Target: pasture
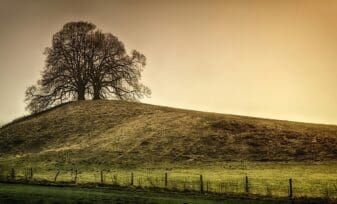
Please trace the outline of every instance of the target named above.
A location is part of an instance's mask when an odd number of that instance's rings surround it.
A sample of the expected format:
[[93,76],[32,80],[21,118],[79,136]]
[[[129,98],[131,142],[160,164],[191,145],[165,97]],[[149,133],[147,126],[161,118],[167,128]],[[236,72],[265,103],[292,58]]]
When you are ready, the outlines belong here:
[[[316,198],[333,200],[337,198],[337,163],[306,163],[290,162],[286,163],[266,162],[230,162],[228,163],[217,163],[213,165],[208,165],[190,166],[186,165],[176,166],[167,165],[155,166],[142,166],[138,168],[127,169],[110,168],[106,166],[76,167],[75,166],[62,169],[54,169],[46,164],[13,168],[2,165],[1,172],[1,179],[6,180],[11,179],[23,181],[34,182],[66,183],[74,185],[104,185],[128,187],[147,189],[164,189],[176,192],[193,192],[212,193],[228,195],[239,197],[284,198],[291,196],[291,198]],[[291,189],[289,181],[290,177],[292,181],[291,185]]]

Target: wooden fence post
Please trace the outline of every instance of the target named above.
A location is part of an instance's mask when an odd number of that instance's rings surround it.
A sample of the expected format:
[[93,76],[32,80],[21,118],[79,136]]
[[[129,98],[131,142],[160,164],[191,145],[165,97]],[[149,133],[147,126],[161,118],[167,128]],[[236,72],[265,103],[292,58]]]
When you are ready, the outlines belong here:
[[33,180],[33,170],[34,169],[30,168],[30,180]]
[[203,192],[204,190],[203,181],[203,177],[204,176],[200,175],[200,192]]
[[74,182],[77,183],[78,175],[78,170],[76,168],[75,173]]
[[118,185],[117,174],[114,174],[113,177],[113,185]]
[[248,195],[249,191],[249,187],[248,176],[246,176],[245,179],[245,191]]
[[292,180],[290,177],[289,182],[289,198],[292,198],[293,196],[292,182]]
[[60,170],[58,170],[54,178],[54,182],[58,181],[57,180],[58,175],[59,177],[60,171]]
[[131,180],[130,185],[133,186],[134,182],[134,176],[132,171],[131,174]]
[[16,175],[15,170],[16,169],[12,168],[10,174],[10,178],[11,180],[15,180]]
[[166,171],[165,176],[165,187],[169,186],[168,185],[168,176]]
[[101,183],[105,182],[104,181],[103,176],[103,170],[100,171],[101,179]]

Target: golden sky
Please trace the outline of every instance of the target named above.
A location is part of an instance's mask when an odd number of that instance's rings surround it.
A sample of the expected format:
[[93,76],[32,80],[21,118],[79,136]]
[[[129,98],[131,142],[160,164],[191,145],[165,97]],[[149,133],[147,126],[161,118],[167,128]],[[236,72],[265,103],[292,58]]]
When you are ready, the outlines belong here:
[[143,75],[143,82],[152,89],[152,97],[142,101],[147,103],[206,111],[280,119],[319,123],[337,124],[337,0],[294,0],[290,1],[282,0],[236,0],[230,1],[182,0],[178,1],[166,0],[150,1],[146,0],[96,1],[10,0],[0,0],[0,89],[2,97],[0,101],[0,123],[4,123],[25,114],[24,93],[27,86],[35,83],[44,65],[43,49],[50,46],[52,35],[61,29],[62,25],[69,21],[83,20],[92,22],[105,32],[111,32],[122,40],[128,49],[136,49],[145,54],[149,60]]

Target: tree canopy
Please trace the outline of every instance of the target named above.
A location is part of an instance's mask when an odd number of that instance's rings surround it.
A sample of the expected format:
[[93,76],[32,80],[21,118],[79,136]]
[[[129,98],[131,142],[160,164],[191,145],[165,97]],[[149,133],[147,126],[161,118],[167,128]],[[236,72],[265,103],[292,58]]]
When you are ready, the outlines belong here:
[[27,103],[27,109],[33,112],[38,112],[59,104],[69,101],[91,99],[95,100],[102,99],[115,99],[136,101],[144,96],[149,96],[151,93],[150,89],[142,84],[140,80],[142,71],[146,64],[146,57],[134,49],[128,54],[124,45],[117,37],[110,33],[104,33],[91,23],[82,21],[66,23],[60,31],[53,35],[51,47],[47,47],[45,50],[46,59],[45,66],[41,74],[41,79],[34,85],[27,88],[25,95],[25,100]]

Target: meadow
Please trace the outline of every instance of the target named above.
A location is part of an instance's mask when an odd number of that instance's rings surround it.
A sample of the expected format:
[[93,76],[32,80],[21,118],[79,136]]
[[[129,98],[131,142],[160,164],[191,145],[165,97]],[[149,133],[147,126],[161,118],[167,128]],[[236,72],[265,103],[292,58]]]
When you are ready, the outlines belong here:
[[5,182],[34,183],[51,185],[128,187],[142,189],[162,190],[176,192],[188,192],[236,197],[287,199],[316,199],[337,200],[337,126],[293,122],[195,111],[120,101],[102,101],[68,102],[43,112],[18,119],[0,128],[0,177]]
[[[221,202],[207,199],[203,199],[199,197],[195,197],[179,195],[175,195],[173,196],[148,192],[133,192],[116,190],[98,189],[89,189],[69,187],[52,187],[15,184],[0,184],[0,203],[144,203],[173,204],[184,203],[207,204],[216,204],[221,203],[232,204],[236,202],[229,200],[225,202]],[[258,203],[268,203],[266,202],[255,202]],[[248,202],[240,202],[244,204]]]
[[[337,198],[337,163],[332,162],[322,163],[306,163],[290,162],[286,163],[266,162],[231,162],[227,163],[217,163],[213,165],[207,165],[189,166],[185,165],[177,166],[168,165],[154,166],[144,166],[139,168],[127,169],[120,169],[104,167],[85,167],[58,169],[53,169],[44,164],[37,165],[33,167],[26,166],[21,168],[17,167],[13,168],[2,166],[1,173],[2,180],[11,179],[14,168],[15,180],[34,182],[67,183],[75,185],[96,184],[101,184],[114,186],[137,187],[141,188],[164,189],[177,192],[182,191],[200,192],[201,190],[205,193],[214,193],[243,197],[285,198],[289,197],[290,192],[289,179],[292,178],[292,198],[320,198],[334,200]],[[202,174],[202,180],[199,179]]]

